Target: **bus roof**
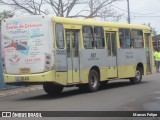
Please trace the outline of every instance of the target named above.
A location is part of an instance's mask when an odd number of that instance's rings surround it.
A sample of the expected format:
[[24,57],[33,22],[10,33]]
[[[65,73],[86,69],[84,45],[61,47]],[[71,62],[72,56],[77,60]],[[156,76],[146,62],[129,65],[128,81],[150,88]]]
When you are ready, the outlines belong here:
[[8,20],[12,19],[13,20],[20,19],[24,18],[22,19],[35,18],[45,18],[43,17],[48,18],[52,18],[53,21],[59,23],[69,24],[82,25],[88,25],[101,26],[108,27],[121,28],[125,28],[140,29],[151,30],[151,28],[146,25],[134,24],[121,23],[115,22],[98,21],[97,21],[93,19],[82,19],[68,18],[62,17],[52,16],[54,17],[43,15],[32,15],[34,16],[20,17],[15,17],[6,19],[4,20]]
[[150,27],[146,26],[148,25],[133,24],[122,23],[114,22],[112,22],[98,21],[91,19],[87,19],[81,20],[83,19],[68,18],[54,16],[53,19],[54,22],[69,24],[84,25],[89,25],[100,26],[109,27],[122,28],[126,28],[141,29],[145,29],[150,30]]

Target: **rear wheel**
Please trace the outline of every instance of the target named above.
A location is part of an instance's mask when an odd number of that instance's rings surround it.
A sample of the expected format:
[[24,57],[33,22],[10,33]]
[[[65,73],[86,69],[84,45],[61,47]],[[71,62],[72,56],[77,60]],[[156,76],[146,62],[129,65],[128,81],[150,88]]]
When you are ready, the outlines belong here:
[[135,77],[131,78],[130,79],[130,83],[134,84],[138,84],[139,83],[142,81],[142,71],[140,67],[137,67],[135,75]]
[[57,85],[53,83],[43,83],[43,88],[46,93],[50,95],[58,95],[62,92],[63,88],[63,86]]
[[88,78],[88,84],[82,85],[79,86],[79,88],[81,91],[94,92],[98,90],[100,84],[99,83],[99,76],[96,70],[92,69],[93,70],[90,70]]
[[109,81],[108,80],[106,81],[101,81],[100,85],[102,88],[106,88],[108,84]]

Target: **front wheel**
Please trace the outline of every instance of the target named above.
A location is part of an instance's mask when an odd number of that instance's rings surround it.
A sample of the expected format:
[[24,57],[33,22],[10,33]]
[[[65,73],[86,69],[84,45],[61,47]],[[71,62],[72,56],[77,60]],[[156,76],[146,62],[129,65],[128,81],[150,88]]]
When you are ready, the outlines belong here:
[[43,88],[46,93],[50,95],[58,95],[62,92],[63,88],[63,86],[57,85],[53,83],[43,83]]
[[135,75],[135,77],[131,78],[130,79],[130,83],[135,84],[139,84],[142,80],[142,71],[140,67],[137,67]]

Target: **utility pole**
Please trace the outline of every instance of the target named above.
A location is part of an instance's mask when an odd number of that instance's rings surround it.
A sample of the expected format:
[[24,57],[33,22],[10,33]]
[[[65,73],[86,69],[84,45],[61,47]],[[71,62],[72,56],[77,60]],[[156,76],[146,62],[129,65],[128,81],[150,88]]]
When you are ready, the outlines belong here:
[[90,0],[90,5],[89,3],[90,7],[90,14],[94,13],[93,12],[93,0]]
[[129,4],[129,0],[127,0],[128,12],[128,22],[130,25],[130,9]]

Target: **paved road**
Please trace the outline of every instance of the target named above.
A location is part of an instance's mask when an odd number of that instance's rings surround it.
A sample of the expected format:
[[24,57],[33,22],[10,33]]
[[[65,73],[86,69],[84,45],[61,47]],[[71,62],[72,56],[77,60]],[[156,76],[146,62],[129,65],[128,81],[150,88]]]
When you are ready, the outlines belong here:
[[[128,80],[124,80],[116,81],[109,82],[107,88],[101,88],[98,92],[90,93],[82,93],[76,88],[66,88],[61,95],[57,97],[53,97],[49,96],[42,90],[35,91],[7,97],[4,97],[0,98],[0,110],[7,111],[146,111],[160,111],[160,73],[158,74],[157,73],[147,76],[143,76],[143,80],[141,84],[133,85],[130,84]],[[102,118],[78,118],[78,119],[97,120],[106,119],[104,120],[112,119],[120,119],[118,118],[104,118],[100,117]],[[122,119],[131,120],[135,119],[136,120],[142,120],[142,118],[120,118]],[[75,119],[73,118],[63,118],[64,120],[68,119],[69,120]],[[149,119],[157,120],[160,118],[150,118]],[[146,118],[144,118],[144,120],[149,120]]]

